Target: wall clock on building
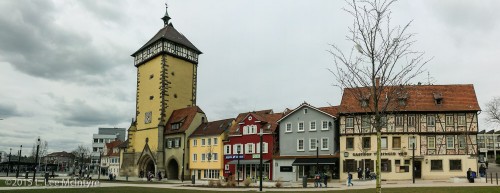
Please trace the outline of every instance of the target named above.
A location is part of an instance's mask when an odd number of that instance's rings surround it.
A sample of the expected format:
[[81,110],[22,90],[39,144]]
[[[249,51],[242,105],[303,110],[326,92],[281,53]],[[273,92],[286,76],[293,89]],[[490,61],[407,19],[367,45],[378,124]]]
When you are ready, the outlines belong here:
[[249,116],[248,119],[250,122],[252,120],[252,116]]

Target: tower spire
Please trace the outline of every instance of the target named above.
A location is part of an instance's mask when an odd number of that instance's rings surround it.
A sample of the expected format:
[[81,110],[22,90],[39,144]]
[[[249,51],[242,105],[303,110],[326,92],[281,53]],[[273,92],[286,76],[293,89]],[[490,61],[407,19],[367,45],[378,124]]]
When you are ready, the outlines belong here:
[[162,19],[164,22],[164,26],[167,26],[169,21],[171,18],[168,14],[168,9],[167,11],[168,6],[166,2],[165,4],[166,8],[165,14],[162,18]]

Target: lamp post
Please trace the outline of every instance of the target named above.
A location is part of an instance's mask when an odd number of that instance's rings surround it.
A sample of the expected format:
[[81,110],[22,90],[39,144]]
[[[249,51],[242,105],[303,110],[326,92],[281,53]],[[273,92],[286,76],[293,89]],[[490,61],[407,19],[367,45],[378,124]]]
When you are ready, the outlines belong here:
[[319,147],[318,149],[319,140],[316,140],[316,173],[319,174]]
[[11,163],[11,154],[12,148],[10,148],[9,155],[9,159],[7,171],[7,176],[8,178],[9,174]]
[[259,135],[260,137],[260,153],[259,151],[260,155],[260,168],[259,166],[260,171],[259,178],[260,178],[259,191],[262,192],[262,186],[263,180],[262,182],[263,174],[263,158],[262,154],[263,150],[263,128],[261,128],[260,131]]
[[83,161],[84,163],[84,153],[81,153],[81,157],[80,170],[81,172],[79,178],[83,178],[81,177],[84,176],[84,172],[83,168],[84,164]]
[[416,171],[415,162],[415,141],[416,143],[415,137],[412,137],[412,142],[413,140],[412,147],[412,168],[413,166],[412,175],[412,179],[414,185],[415,183],[415,169]]
[[236,167],[237,175],[237,183],[239,187],[239,178],[240,174],[239,176],[240,170],[239,171],[240,165],[240,149],[237,149],[237,155],[238,153],[237,158],[237,169]]
[[19,175],[20,166],[21,156],[22,150],[22,146],[21,144],[19,152],[17,153],[19,153],[17,166],[16,177],[17,179]]
[[35,159],[35,165],[33,177],[33,183],[35,183],[35,179],[37,168],[38,163],[37,165],[37,163],[39,154],[40,138],[39,136],[37,140],[36,144],[37,142],[37,147]]
[[102,155],[103,151],[101,150],[98,152],[100,153],[99,156],[98,165],[99,163],[98,179],[99,180],[100,180],[101,170],[101,163]]

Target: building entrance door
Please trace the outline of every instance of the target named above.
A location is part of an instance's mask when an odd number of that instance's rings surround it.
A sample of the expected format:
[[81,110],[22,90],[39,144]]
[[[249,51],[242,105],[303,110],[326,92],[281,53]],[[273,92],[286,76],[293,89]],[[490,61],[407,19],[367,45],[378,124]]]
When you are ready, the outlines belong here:
[[414,171],[415,173],[415,178],[420,179],[421,177],[421,161],[415,161]]

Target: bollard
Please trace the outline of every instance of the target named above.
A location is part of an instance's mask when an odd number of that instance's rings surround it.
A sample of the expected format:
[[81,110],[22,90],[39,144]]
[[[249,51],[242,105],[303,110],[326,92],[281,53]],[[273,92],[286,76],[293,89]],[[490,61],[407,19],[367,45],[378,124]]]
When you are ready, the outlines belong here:
[[488,176],[486,172],[485,175],[486,183],[488,183]]
[[27,171],[25,174],[25,179],[29,179],[28,178],[29,173]]
[[492,177],[492,173],[490,173],[490,183],[493,184]]
[[498,173],[496,173],[496,180],[498,186]]

